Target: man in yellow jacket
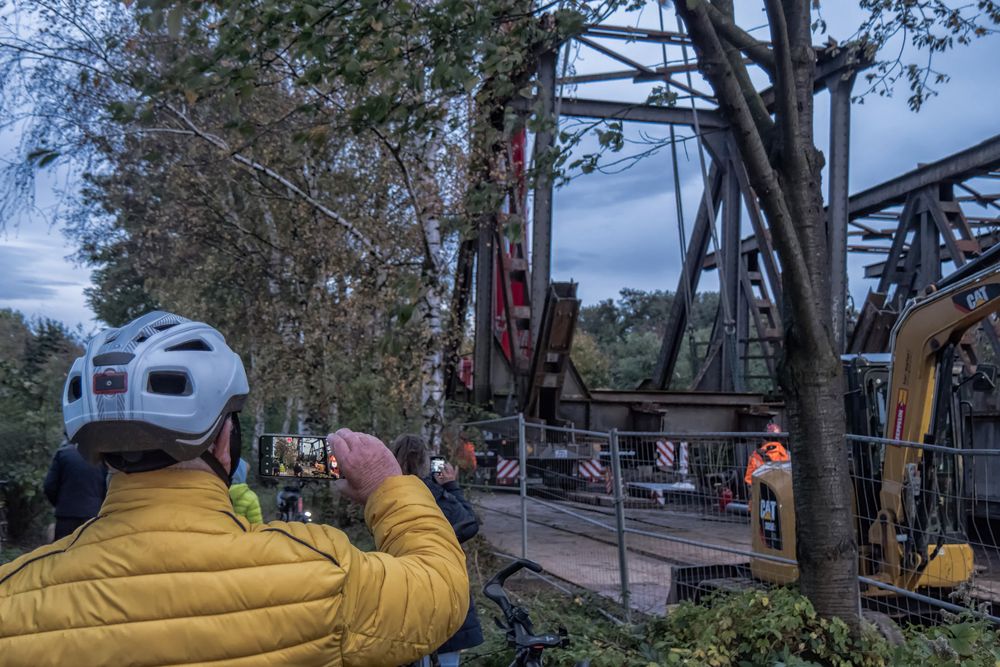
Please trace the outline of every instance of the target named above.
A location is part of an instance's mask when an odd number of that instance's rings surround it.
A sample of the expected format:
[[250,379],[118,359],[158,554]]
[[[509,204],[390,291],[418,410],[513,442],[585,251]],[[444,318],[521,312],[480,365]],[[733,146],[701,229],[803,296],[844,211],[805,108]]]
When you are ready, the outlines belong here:
[[324,525],[276,522],[253,525],[233,513],[227,488],[241,444],[237,414],[249,391],[242,363],[215,328],[157,311],[95,337],[69,373],[63,398],[64,421],[71,441],[91,460],[104,459],[114,472],[101,514],[62,539],[0,567],[0,663],[6,667],[137,665],[401,665],[434,650],[462,625],[468,604],[468,582],[463,554],[452,530],[422,481],[403,475],[388,449],[376,438],[344,429],[327,437],[345,477],[337,482],[343,492],[363,506],[379,552],[364,553],[353,547],[342,532]]

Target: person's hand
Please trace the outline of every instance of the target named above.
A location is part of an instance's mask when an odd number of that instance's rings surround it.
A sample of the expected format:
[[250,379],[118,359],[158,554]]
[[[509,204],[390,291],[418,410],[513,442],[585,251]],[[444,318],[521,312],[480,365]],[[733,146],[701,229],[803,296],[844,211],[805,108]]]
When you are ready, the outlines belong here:
[[455,481],[457,476],[455,468],[449,463],[445,463],[443,470],[435,475],[435,480],[441,485]]
[[401,469],[396,459],[384,444],[376,437],[362,433],[357,433],[345,428],[327,436],[327,443],[333,449],[342,477],[335,483],[338,489],[349,498],[363,505],[371,494],[389,477],[401,475]]

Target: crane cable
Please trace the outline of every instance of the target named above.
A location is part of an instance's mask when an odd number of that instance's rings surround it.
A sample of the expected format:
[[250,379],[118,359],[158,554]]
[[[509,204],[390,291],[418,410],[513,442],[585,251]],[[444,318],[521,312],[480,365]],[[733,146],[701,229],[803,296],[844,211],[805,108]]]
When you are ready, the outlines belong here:
[[[681,281],[686,310],[686,328],[691,348],[690,352],[691,364],[693,369],[697,358],[694,319],[692,287],[687,268],[687,236],[677,153],[677,143],[674,124],[670,124],[669,129],[676,218],[681,256]],[[661,50],[664,69],[668,66],[666,43],[661,41]],[[662,5],[660,5],[659,16],[659,26],[661,32],[665,32],[665,26]],[[673,378],[664,378],[667,387]]]
[[[739,378],[735,339],[736,327],[731,310],[722,288],[727,285],[723,259],[716,229],[716,213],[706,163],[704,142],[699,119],[697,106],[693,95],[690,96],[694,129],[697,140],[700,167],[703,183],[703,200],[709,216],[709,227],[712,244],[716,257],[716,266],[719,274],[720,292],[720,301],[723,317],[723,328],[725,337],[731,340],[733,354],[729,354],[731,366],[731,375],[735,390],[742,390],[742,383]],[[693,88],[687,46],[683,41],[681,46],[687,86],[689,89]],[[677,16],[677,26],[679,34],[686,36],[686,31],[679,16]],[[658,3],[662,26],[663,3]]]

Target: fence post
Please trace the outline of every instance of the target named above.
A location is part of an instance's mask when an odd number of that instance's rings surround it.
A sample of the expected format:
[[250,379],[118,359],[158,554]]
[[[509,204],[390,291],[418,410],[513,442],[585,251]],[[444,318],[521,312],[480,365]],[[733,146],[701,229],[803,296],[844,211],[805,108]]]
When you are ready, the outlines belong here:
[[622,602],[625,612],[627,622],[631,622],[630,594],[627,551],[625,529],[624,487],[621,470],[619,438],[617,429],[612,429],[610,433],[611,462],[612,466],[612,484],[615,509],[618,555],[619,564]]
[[519,484],[521,504],[521,540],[522,544],[521,555],[522,558],[527,558],[528,544],[527,488],[527,471],[526,436],[525,421],[523,413],[518,413],[518,445],[519,467]]

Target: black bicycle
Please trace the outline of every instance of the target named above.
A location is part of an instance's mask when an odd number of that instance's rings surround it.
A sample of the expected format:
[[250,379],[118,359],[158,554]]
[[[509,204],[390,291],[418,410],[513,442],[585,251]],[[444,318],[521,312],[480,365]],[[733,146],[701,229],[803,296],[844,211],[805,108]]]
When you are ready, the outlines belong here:
[[[536,635],[527,610],[512,603],[508,597],[504,587],[506,580],[515,573],[526,568],[536,573],[542,571],[542,567],[533,561],[522,559],[518,559],[493,576],[484,586],[483,591],[484,595],[498,606],[505,619],[495,618],[497,625],[506,632],[507,645],[515,649],[515,658],[509,667],[542,667],[543,663],[542,653],[545,649],[567,647],[569,643],[567,630],[561,626],[555,634]],[[589,667],[589,661],[577,663],[577,667]]]

